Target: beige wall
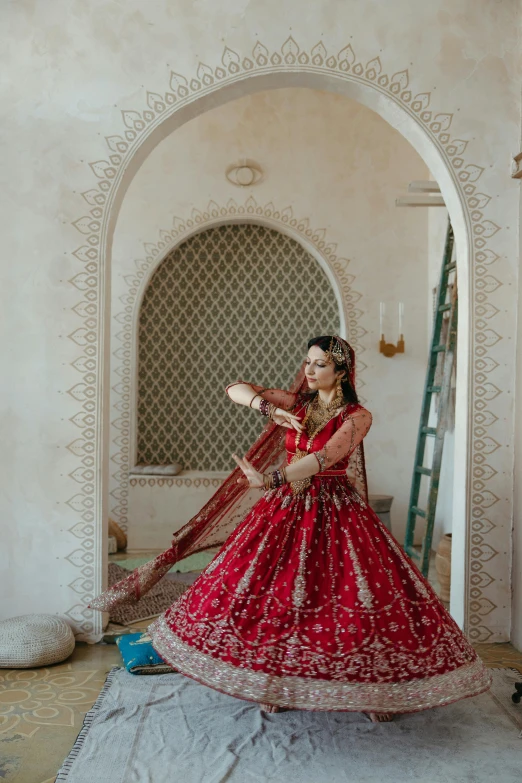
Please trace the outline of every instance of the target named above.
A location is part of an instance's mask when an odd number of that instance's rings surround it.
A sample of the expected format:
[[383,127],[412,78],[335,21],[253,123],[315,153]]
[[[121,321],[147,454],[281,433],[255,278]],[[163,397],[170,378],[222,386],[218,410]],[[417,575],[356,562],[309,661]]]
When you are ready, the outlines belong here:
[[[108,375],[108,295],[112,232],[126,187],[159,138],[194,115],[224,102],[228,98],[258,91],[270,79],[279,86],[295,84],[339,91],[372,107],[412,142],[443,186],[462,244],[463,335],[471,349],[459,359],[464,382],[458,402],[456,469],[461,471],[459,548],[474,581],[460,586],[456,616],[475,640],[507,639],[511,623],[509,579],[512,508],[515,322],[517,296],[519,185],[509,178],[509,157],[520,143],[519,3],[484,0],[435,0],[431,3],[322,0],[306,7],[298,1],[254,0],[243,3],[174,1],[170,3],[67,0],[25,0],[0,7],[4,43],[1,134],[7,153],[2,169],[3,315],[9,339],[2,342],[3,519],[8,528],[3,553],[11,567],[3,568],[2,617],[37,610],[66,615],[81,638],[96,639],[102,624],[85,606],[103,582],[104,519],[108,510]],[[360,259],[372,249],[373,237],[345,255]],[[483,424],[474,422],[474,402],[485,403]],[[485,315],[477,311],[476,294],[485,293]],[[485,350],[485,365],[479,367],[476,347]]]
[[[516,382],[516,414],[514,434],[515,452],[515,460],[513,476],[514,501],[513,518],[513,555],[511,593],[513,597],[511,639],[516,648],[522,651],[522,346],[522,277],[519,277],[518,296],[517,333]],[[520,244],[522,248],[522,200],[520,207],[519,229],[520,235]],[[522,263],[522,254],[519,255],[521,265]],[[522,137],[520,147],[522,148]]]

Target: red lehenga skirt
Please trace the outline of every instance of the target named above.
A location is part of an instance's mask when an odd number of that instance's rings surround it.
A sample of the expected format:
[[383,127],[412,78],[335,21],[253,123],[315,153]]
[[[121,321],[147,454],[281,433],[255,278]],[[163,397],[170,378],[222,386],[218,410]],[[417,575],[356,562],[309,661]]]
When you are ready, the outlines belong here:
[[210,687],[239,698],[297,709],[390,712],[412,712],[446,704],[487,691],[492,681],[483,664],[429,584],[375,514],[352,487],[343,471],[330,470],[315,476],[305,494],[294,496],[291,485],[265,492],[189,590],[149,627],[154,647],[174,669]]

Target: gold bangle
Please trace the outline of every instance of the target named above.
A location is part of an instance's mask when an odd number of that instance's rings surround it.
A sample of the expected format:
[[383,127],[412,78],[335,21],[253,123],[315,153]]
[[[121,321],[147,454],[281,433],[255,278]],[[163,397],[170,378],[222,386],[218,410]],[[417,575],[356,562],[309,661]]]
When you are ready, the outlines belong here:
[[258,397],[260,397],[262,396],[258,393],[256,393],[251,399],[250,403],[249,404],[249,408],[252,408],[252,404],[254,400]]
[[268,418],[273,421],[274,421],[274,415],[277,409],[276,405],[272,403],[269,403],[269,407]]

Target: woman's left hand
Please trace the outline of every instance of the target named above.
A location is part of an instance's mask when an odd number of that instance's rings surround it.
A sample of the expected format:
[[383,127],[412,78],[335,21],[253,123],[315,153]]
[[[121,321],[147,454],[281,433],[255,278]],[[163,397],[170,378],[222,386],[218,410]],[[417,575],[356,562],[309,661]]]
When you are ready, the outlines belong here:
[[284,409],[277,408],[272,417],[273,422],[281,426],[291,429],[292,428],[296,430],[297,432],[302,433],[304,429],[303,423],[299,417]]
[[245,458],[241,459],[235,454],[232,454],[233,458],[238,466],[242,471],[245,477],[237,480],[237,483],[246,484],[253,488],[264,488],[263,474],[259,473]]

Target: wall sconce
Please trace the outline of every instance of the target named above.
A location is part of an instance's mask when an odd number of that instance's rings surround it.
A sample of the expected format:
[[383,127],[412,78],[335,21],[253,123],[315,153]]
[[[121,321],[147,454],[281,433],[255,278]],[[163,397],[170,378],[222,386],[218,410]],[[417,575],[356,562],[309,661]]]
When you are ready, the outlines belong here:
[[397,345],[386,342],[384,332],[385,303],[380,301],[380,331],[381,337],[379,345],[379,351],[385,356],[389,358],[394,356],[397,353],[404,353],[405,344],[404,342],[403,327],[404,305],[401,301],[398,306],[399,334]]

